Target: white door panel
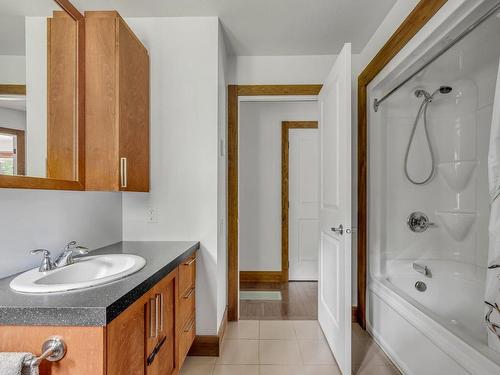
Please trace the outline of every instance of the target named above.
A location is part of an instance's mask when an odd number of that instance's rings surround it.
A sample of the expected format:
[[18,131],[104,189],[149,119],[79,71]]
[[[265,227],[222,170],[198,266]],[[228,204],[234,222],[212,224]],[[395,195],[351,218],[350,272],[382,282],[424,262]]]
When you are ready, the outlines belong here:
[[318,97],[320,109],[320,204],[319,227],[320,235],[318,319],[329,344],[343,374],[351,374],[351,235],[351,51],[350,44],[345,44],[325,82]]
[[318,280],[318,253],[319,231],[319,131],[315,129],[289,129],[289,136],[289,256],[289,280]]

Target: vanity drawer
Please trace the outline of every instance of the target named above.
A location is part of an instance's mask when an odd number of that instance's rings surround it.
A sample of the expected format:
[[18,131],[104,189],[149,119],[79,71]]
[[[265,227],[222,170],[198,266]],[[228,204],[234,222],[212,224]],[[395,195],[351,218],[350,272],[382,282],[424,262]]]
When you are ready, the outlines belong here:
[[179,266],[179,294],[180,298],[186,294],[188,290],[195,286],[196,268],[196,256],[194,255],[185,261]]
[[181,323],[188,323],[189,318],[194,315],[195,307],[195,288],[191,287],[182,295],[180,296],[179,301],[180,308],[179,313]]
[[195,338],[196,332],[196,324],[195,315],[193,314],[190,319],[187,319],[186,323],[182,327],[181,331],[179,333],[179,346],[180,364],[181,368],[184,360],[188,353]]

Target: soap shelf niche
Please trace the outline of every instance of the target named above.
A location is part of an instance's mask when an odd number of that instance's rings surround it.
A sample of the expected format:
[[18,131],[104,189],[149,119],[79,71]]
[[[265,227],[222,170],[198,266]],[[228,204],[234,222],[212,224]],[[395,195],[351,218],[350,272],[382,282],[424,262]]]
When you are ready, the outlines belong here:
[[460,242],[464,240],[470,232],[478,216],[478,212],[454,211],[437,211],[436,215],[448,234],[456,241]]
[[472,161],[462,161],[444,162],[438,164],[438,170],[443,179],[451,189],[458,193],[462,192],[468,185],[474,174],[474,172],[479,162],[474,160]]

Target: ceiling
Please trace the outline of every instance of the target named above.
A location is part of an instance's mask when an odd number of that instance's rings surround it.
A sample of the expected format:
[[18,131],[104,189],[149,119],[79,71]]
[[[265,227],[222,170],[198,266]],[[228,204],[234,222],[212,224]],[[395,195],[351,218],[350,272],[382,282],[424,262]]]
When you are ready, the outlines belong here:
[[[224,29],[228,52],[235,55],[298,55],[335,54],[339,52],[344,42],[348,41],[352,42],[354,54],[361,51],[396,0],[141,0],[71,0],[80,11],[93,10],[116,9],[125,17],[208,16],[219,16]],[[38,15],[47,8],[47,0],[0,0],[0,14],[4,14],[7,6],[9,12],[30,15]]]

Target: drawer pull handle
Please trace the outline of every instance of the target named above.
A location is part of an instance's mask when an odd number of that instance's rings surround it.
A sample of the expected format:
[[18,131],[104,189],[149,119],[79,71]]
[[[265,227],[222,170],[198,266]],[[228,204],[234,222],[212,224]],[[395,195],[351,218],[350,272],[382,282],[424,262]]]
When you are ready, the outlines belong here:
[[195,257],[190,260],[184,263],[183,265],[188,266],[192,264],[194,261],[195,263],[196,258]]
[[164,326],[164,298],[163,294],[158,294],[157,297],[158,300],[159,298],[160,308],[160,329],[159,327],[160,332],[163,332]]
[[182,297],[185,299],[189,299],[195,290],[194,286],[193,288],[192,288]]
[[156,294],[155,297],[155,337],[158,337],[158,334],[161,329],[160,328],[160,315],[161,311],[160,300],[160,294]]
[[153,363],[156,356],[161,349],[161,348],[166,341],[167,339],[167,337],[163,337],[163,338],[155,347],[150,355],[148,356],[147,361],[147,366],[149,366]]
[[120,182],[121,188],[126,188],[127,186],[127,158],[123,157],[121,158],[120,159]]
[[190,323],[184,330],[184,332],[190,332],[193,328],[195,323],[195,319],[193,318]]
[[156,328],[155,324],[157,321],[156,305],[156,301],[155,299],[151,299],[149,300],[150,306],[150,312],[149,316],[150,330],[149,335],[150,333],[150,337],[156,337],[157,331],[157,326]]

